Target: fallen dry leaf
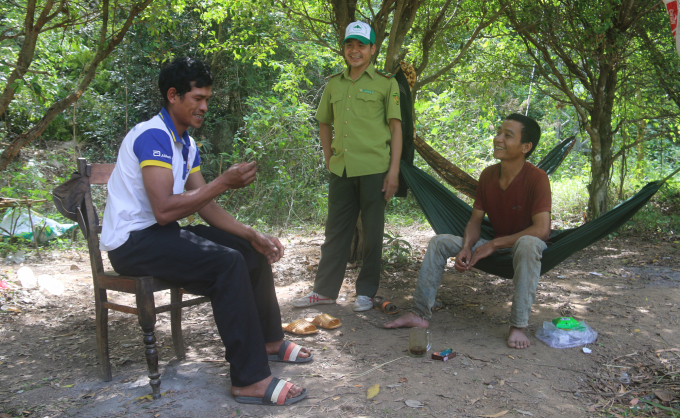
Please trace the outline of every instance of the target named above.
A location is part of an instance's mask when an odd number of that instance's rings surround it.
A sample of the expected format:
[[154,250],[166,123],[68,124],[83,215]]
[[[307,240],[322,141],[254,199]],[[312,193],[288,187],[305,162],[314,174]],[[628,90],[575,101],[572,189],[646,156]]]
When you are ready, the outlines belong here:
[[479,417],[491,418],[495,418],[500,417],[506,415],[509,411],[507,410],[505,410],[498,413],[489,415],[479,415]]
[[407,378],[405,377],[401,377],[403,378],[400,378],[399,382],[401,383],[405,383],[408,382]]
[[675,395],[671,392],[663,390],[655,390],[654,393],[660,400],[665,402],[669,402],[673,399]]
[[367,399],[371,399],[373,398],[379,393],[380,389],[380,385],[379,384],[375,384],[367,389]]
[[637,405],[639,403],[639,399],[637,398],[635,398],[630,401],[630,405],[633,406]]

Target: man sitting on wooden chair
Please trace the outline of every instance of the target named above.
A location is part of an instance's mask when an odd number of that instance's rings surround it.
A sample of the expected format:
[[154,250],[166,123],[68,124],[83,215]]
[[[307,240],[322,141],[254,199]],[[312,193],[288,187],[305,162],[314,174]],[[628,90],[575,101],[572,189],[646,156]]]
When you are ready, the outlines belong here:
[[[113,268],[122,275],[151,275],[178,285],[191,293],[210,296],[216,324],[226,350],[226,359],[230,364],[232,392],[238,402],[269,404],[291,404],[304,398],[308,391],[271,376],[268,360],[300,363],[312,360],[311,350],[283,340],[281,317],[270,265],[283,257],[284,248],[277,238],[263,234],[239,222],[214,201],[215,197],[228,190],[247,186],[255,180],[256,163],[236,163],[210,183],[206,183],[200,171],[200,158],[196,143],[187,133],[188,127],[199,128],[203,122],[211,92],[212,77],[205,63],[187,58],[178,58],[160,72],[159,85],[164,105],[159,114],[133,128],[122,142],[115,168],[110,178],[100,248],[107,251]],[[180,227],[177,221],[196,213],[211,226],[200,225]]]

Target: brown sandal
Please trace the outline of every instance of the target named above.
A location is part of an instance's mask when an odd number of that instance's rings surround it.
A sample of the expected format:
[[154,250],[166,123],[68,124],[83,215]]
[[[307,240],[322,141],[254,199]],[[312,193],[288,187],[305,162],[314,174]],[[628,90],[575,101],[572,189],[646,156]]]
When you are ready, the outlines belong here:
[[332,329],[336,329],[342,325],[339,319],[333,317],[327,313],[323,313],[314,318],[307,318],[306,320],[311,323],[322,328],[331,330]]
[[308,335],[317,333],[319,330],[313,325],[303,319],[299,319],[287,324],[282,324],[283,330],[294,334],[303,335]]

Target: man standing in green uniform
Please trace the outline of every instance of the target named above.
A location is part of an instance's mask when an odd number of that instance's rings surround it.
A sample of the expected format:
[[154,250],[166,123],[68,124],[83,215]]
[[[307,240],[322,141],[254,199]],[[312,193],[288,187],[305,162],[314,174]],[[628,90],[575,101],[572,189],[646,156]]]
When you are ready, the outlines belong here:
[[361,211],[363,231],[363,265],[356,282],[357,299],[354,305],[354,311],[363,311],[373,308],[372,299],[379,288],[385,205],[398,189],[399,164],[402,146],[401,115],[399,104],[399,87],[392,75],[375,69],[371,61],[375,49],[375,31],[365,22],[352,22],[347,28],[343,46],[347,67],[344,71],[331,77],[326,86],[316,114],[320,127],[320,137],[327,167],[330,172],[328,215],[325,232],[325,241],[321,248],[321,256],[313,291],[292,303],[296,308],[322,304],[334,304],[343,281],[357,219]]

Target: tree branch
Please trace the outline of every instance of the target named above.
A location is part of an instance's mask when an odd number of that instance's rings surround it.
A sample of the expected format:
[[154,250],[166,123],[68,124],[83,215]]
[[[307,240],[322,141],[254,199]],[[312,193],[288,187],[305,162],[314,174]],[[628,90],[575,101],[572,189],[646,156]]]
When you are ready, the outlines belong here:
[[462,58],[472,45],[482,30],[487,27],[497,19],[504,11],[505,6],[501,6],[501,8],[497,11],[486,21],[480,22],[468,39],[464,46],[459,51],[457,55],[449,64],[435,72],[435,73],[427,77],[416,82],[414,89],[418,90],[423,86],[432,82],[436,81],[439,77],[447,72],[460,62]]

